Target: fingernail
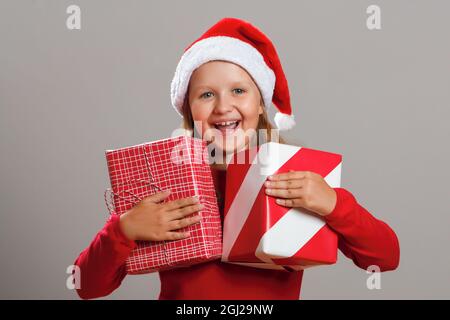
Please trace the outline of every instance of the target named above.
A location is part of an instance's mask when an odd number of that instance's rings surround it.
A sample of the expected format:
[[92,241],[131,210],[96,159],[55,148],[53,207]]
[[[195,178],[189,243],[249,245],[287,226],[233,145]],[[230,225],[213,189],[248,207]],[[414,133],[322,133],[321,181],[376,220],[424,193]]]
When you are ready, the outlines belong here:
[[272,193],[272,189],[266,189],[266,193]]
[[271,182],[267,181],[266,180],[265,185],[267,187],[271,185]]

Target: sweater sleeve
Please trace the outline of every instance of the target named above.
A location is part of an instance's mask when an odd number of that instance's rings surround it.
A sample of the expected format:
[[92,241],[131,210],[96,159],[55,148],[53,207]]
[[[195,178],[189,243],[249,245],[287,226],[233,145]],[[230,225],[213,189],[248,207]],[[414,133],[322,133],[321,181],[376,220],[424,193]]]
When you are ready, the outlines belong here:
[[126,275],[125,262],[131,251],[136,247],[136,243],[125,236],[120,228],[120,215],[112,214],[102,229],[97,234],[88,247],[80,253],[74,264],[80,268],[80,288],[76,290],[81,299],[89,299],[96,298],[108,295],[114,291],[119,286]]
[[376,218],[360,205],[352,194],[347,190],[343,188],[332,188],[336,191],[337,197],[337,201],[334,210],[328,215],[324,217],[327,223],[338,235],[338,241],[339,249],[359,267],[365,270],[371,265],[375,265],[379,267],[381,271],[387,271],[396,269],[399,264],[400,254],[399,241],[394,231],[384,222]]

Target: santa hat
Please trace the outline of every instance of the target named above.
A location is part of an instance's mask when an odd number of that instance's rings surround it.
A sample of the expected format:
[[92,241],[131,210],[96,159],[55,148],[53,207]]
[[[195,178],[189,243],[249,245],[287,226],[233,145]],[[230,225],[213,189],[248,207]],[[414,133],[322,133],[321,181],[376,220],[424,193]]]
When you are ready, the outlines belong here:
[[221,60],[232,62],[242,67],[252,76],[260,91],[266,108],[269,108],[272,104],[278,109],[273,120],[279,130],[288,130],[295,126],[295,122],[290,102],[290,95],[287,80],[283,71],[282,66],[273,43],[263,32],[248,22],[235,18],[223,18],[209,29],[205,33],[186,48],[177,66],[171,85],[171,102],[176,111],[182,116],[182,109],[190,78],[195,69],[208,61]]

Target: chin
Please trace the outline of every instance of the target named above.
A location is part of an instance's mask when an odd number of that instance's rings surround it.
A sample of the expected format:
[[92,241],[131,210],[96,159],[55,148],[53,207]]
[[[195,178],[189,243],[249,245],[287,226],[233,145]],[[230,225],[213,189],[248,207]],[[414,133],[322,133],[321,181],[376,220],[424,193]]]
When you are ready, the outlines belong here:
[[[215,154],[220,153],[224,153],[228,155],[241,151],[247,148],[250,141],[250,137],[246,136],[244,129],[243,130],[240,122],[238,126],[231,134],[223,133],[219,136],[213,136],[217,131],[213,131],[205,130],[203,133],[203,137],[208,141],[214,140],[209,147],[215,149]],[[212,127],[208,127],[208,129],[212,129]]]
[[232,139],[231,141],[227,141],[226,143],[220,142],[213,142],[212,145],[216,151],[217,152],[224,152],[227,154],[231,154],[242,150],[246,148],[246,143],[243,141],[238,141],[237,143],[233,143]]
[[245,145],[242,143],[237,144],[231,143],[224,144],[220,142],[218,143],[213,143],[214,148],[218,151],[224,151],[228,153],[231,152],[235,152],[240,149]]

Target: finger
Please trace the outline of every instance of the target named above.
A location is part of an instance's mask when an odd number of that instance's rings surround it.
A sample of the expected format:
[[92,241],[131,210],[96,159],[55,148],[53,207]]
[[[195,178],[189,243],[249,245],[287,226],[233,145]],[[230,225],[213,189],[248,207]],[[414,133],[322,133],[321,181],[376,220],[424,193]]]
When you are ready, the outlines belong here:
[[198,203],[199,201],[198,197],[194,196],[195,197],[190,197],[179,199],[173,201],[167,202],[169,203],[164,204],[165,209],[169,211],[175,210],[180,208]]
[[171,192],[169,191],[171,190],[164,190],[166,191],[156,193],[152,195],[148,196],[143,199],[143,201],[155,203],[159,203],[169,196]]
[[182,219],[174,220],[170,222],[169,223],[169,230],[171,231],[183,228],[197,223],[201,221],[201,219],[202,219],[200,215],[196,215],[196,216],[184,218]]
[[166,233],[164,238],[166,239],[164,240],[177,240],[184,239],[190,237],[190,232],[174,232],[170,231]]
[[203,209],[205,205],[201,204],[196,204],[192,205],[177,209],[166,213],[169,220],[169,221],[183,218],[195,212],[197,212]]
[[266,188],[277,189],[288,189],[293,188],[291,189],[299,188],[303,187],[305,179],[293,179],[295,180],[291,180],[271,181],[267,181],[265,182],[265,186]]
[[297,198],[293,199],[276,199],[276,203],[282,206],[291,207],[303,207],[303,200],[300,198]]
[[293,179],[302,179],[306,177],[307,173],[307,171],[289,171],[291,172],[282,173],[269,176],[268,179],[272,181],[277,181]]
[[285,199],[300,198],[301,196],[301,189],[266,189],[266,194],[267,194],[274,197],[287,198]]

